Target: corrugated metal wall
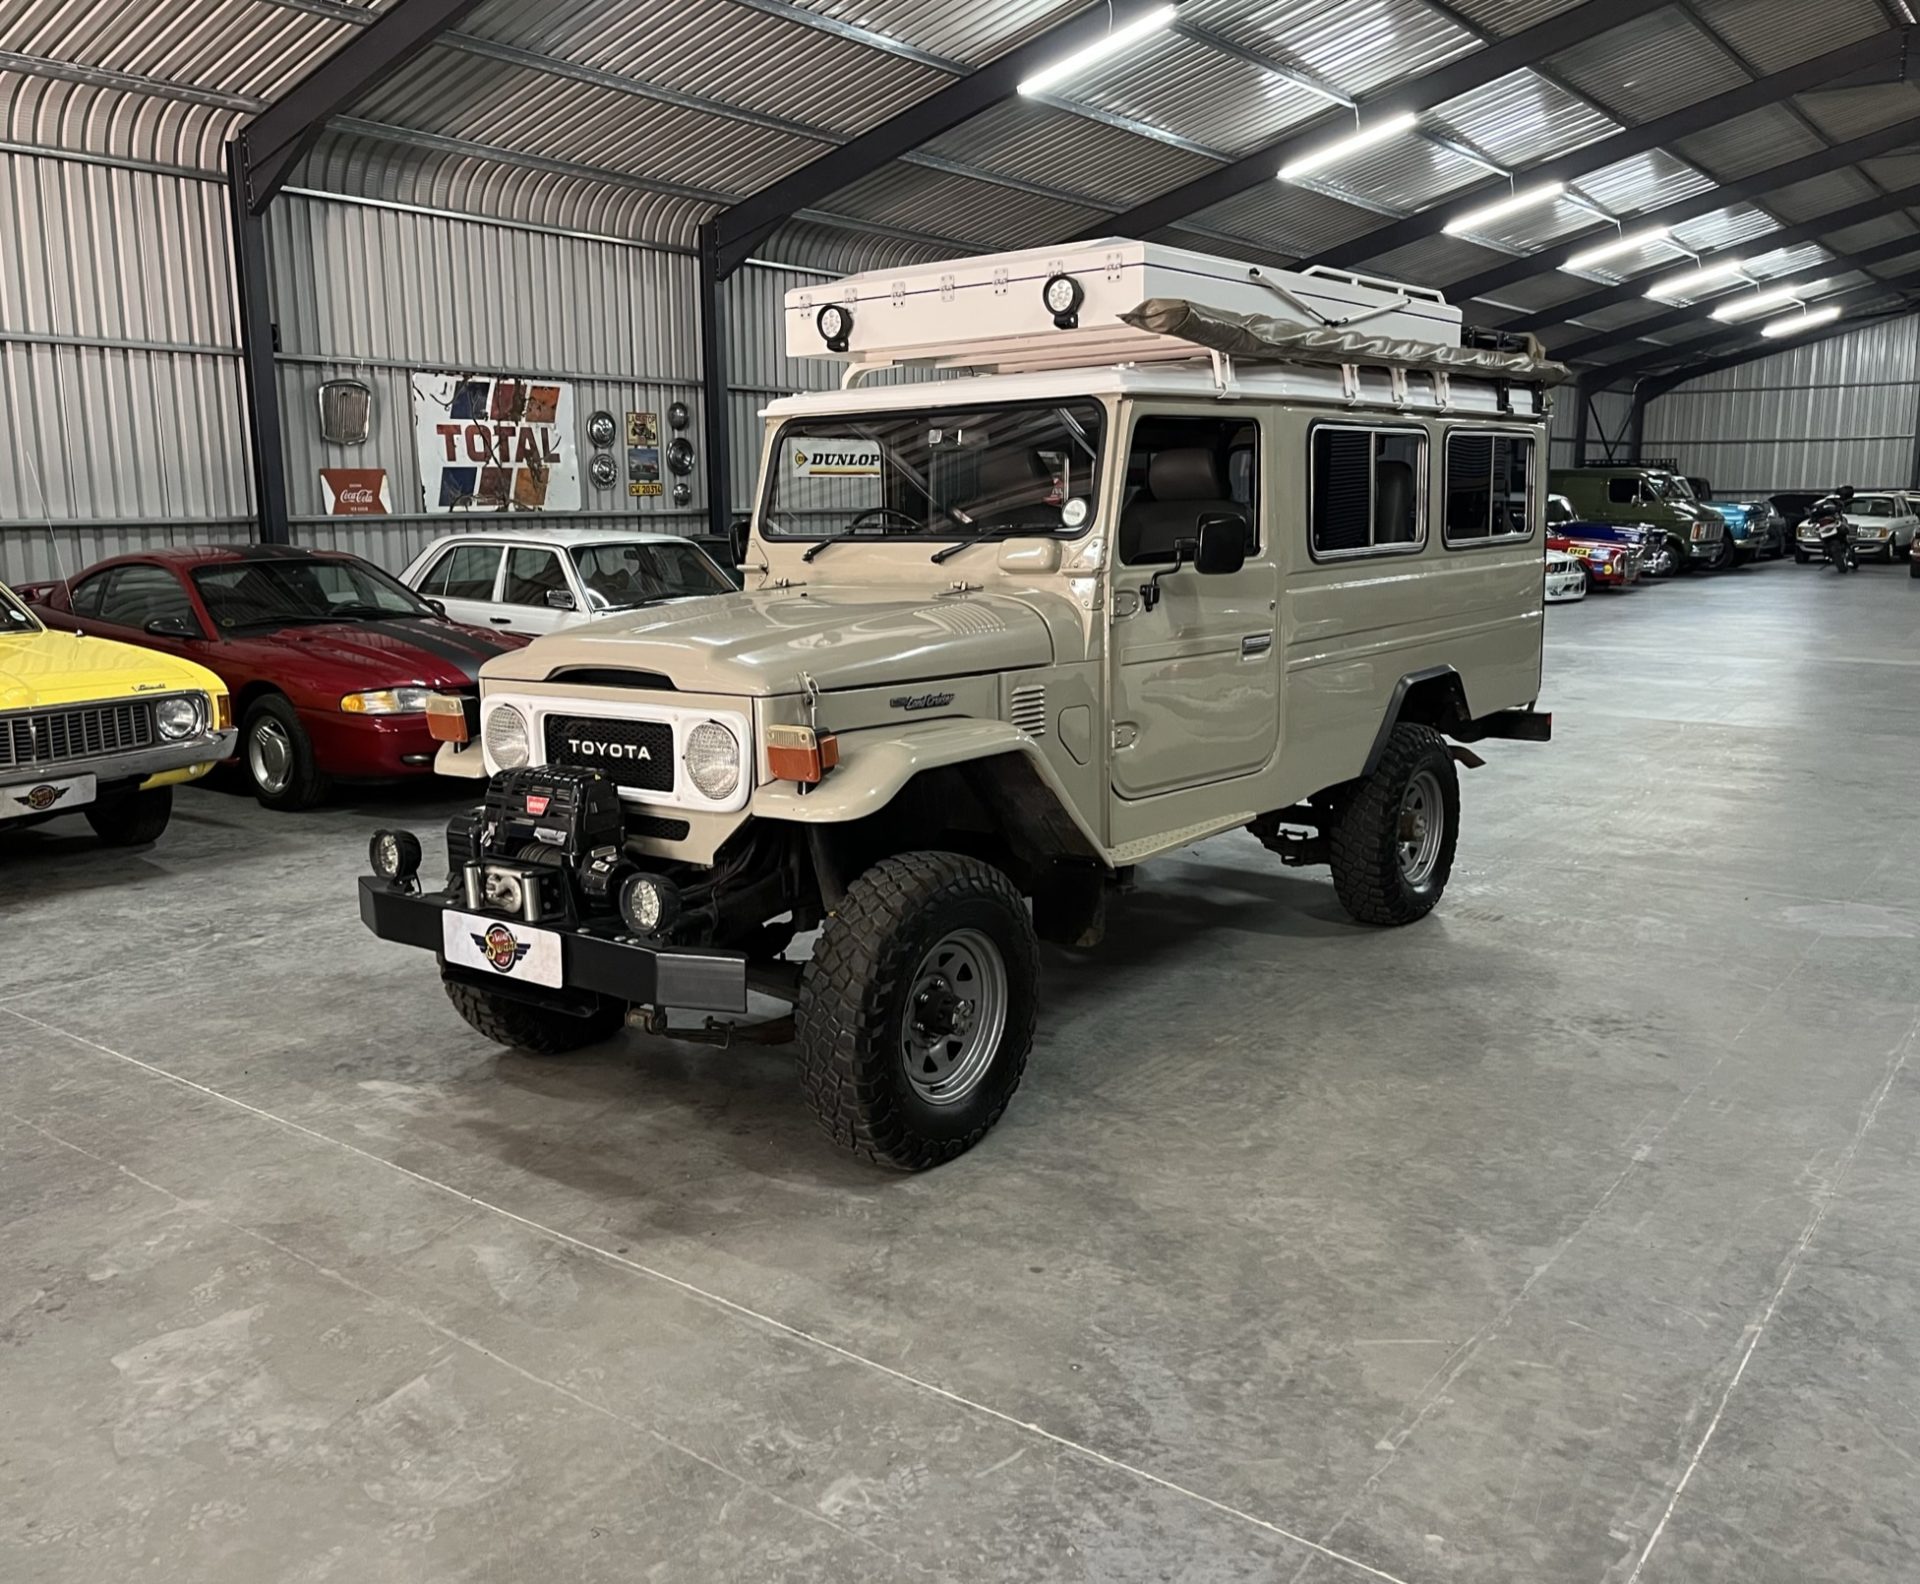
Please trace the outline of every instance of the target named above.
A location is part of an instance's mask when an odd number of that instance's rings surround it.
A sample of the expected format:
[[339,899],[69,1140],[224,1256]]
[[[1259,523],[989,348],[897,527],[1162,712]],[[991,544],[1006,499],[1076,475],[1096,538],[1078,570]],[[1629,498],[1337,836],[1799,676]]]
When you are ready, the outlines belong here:
[[[1631,400],[1624,392],[1599,392],[1593,397],[1594,413],[1589,423],[1587,458],[1588,463],[1600,463],[1608,457],[1610,444],[1621,457],[1626,453],[1626,429],[1630,416]],[[1579,398],[1574,387],[1569,385],[1557,389],[1550,424],[1550,464],[1552,468],[1568,468],[1577,465],[1575,440]]]
[[5,452],[0,458],[0,578],[26,582],[142,543],[228,537],[252,516],[224,189],[214,178],[52,153],[9,152],[0,160],[0,374],[7,416]]
[[1870,326],[1853,335],[1801,347],[1689,383],[1654,401],[1647,410],[1645,454],[1678,459],[1685,472],[1708,477],[1718,489],[1745,492],[1825,488],[1849,481],[1862,486],[1905,485],[1915,480],[1916,422],[1920,415],[1920,317],[1907,317]]

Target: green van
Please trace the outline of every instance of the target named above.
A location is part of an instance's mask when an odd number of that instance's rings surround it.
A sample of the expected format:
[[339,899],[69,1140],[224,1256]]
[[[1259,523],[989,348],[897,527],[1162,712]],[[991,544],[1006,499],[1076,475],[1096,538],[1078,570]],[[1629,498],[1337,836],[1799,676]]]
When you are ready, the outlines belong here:
[[1668,470],[1638,466],[1603,466],[1552,471],[1552,492],[1566,496],[1578,517],[1605,522],[1650,525],[1667,535],[1676,574],[1699,566],[1716,571],[1732,564],[1736,547],[1720,514],[1697,500],[1686,478]]

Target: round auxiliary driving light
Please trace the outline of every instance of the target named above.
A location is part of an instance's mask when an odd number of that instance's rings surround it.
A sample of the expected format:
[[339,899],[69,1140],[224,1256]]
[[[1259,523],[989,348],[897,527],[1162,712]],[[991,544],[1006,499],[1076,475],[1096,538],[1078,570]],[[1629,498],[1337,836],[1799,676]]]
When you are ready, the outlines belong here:
[[853,324],[853,316],[850,308],[837,304],[828,304],[820,309],[816,317],[816,325],[829,351],[844,352],[848,350],[849,339]]
[[628,927],[637,934],[651,936],[668,929],[679,916],[681,900],[677,887],[662,876],[642,872],[629,875],[620,887],[619,910]]
[[1067,274],[1055,274],[1048,279],[1043,288],[1043,303],[1052,316],[1056,328],[1073,329],[1078,327],[1078,312],[1085,299],[1084,288],[1078,280]]
[[418,873],[422,860],[422,845],[410,831],[382,829],[375,832],[369,846],[370,864],[375,874],[390,881],[409,880]]

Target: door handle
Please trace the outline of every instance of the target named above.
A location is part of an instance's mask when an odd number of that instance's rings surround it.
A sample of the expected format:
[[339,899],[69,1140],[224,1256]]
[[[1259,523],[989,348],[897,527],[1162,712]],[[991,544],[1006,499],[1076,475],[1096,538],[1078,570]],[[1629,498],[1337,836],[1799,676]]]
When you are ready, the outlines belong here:
[[510,626],[513,619],[509,617],[496,616],[488,618],[493,625]]
[[1269,652],[1273,642],[1273,634],[1262,632],[1243,636],[1241,640],[1241,651],[1243,658],[1254,657]]

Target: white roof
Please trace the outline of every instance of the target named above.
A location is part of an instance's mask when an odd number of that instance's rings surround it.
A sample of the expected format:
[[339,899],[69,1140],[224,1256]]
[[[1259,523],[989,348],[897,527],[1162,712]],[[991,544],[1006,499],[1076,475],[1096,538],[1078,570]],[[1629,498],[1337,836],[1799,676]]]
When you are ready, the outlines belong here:
[[632,543],[687,542],[687,536],[670,532],[570,528],[510,529],[489,529],[473,528],[454,530],[437,536],[428,548],[434,549],[453,542],[482,542],[564,548],[615,543]]

